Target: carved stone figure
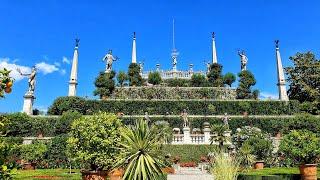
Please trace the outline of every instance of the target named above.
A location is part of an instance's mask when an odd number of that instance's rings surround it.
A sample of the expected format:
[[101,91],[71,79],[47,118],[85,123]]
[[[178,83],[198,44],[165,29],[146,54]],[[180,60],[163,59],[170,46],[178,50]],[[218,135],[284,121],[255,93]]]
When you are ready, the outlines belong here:
[[119,58],[115,56],[115,58],[112,54],[112,50],[108,50],[110,51],[104,56],[103,61],[106,61],[106,71],[104,72],[109,73],[110,73],[112,69],[113,60],[114,61],[115,61],[119,59]]
[[33,66],[31,72],[32,73],[22,73],[20,69],[17,69],[17,70],[20,74],[22,76],[27,76],[29,77],[28,84],[28,90],[27,94],[33,95],[35,90],[36,76],[37,70],[35,66]]
[[183,118],[184,123],[184,127],[189,127],[188,114],[186,110],[185,108],[181,114],[182,119]]
[[246,55],[244,50],[240,51],[242,52],[238,51],[238,55],[240,56],[241,62],[241,71],[243,71],[247,69],[246,67],[248,60],[247,56]]
[[145,111],[145,114],[144,118],[146,119],[147,123],[151,122],[150,118],[147,111],[146,113]]
[[225,127],[226,126],[229,130],[229,126],[228,122],[230,119],[230,118],[227,113],[225,113],[223,119],[222,119]]

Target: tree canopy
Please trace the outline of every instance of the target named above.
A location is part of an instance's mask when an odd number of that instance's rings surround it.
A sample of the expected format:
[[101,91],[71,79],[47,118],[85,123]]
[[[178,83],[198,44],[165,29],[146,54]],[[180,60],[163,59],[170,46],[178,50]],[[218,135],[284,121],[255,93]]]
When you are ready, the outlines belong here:
[[237,98],[240,99],[249,99],[254,98],[254,95],[256,95],[256,91],[253,95],[252,92],[251,87],[255,85],[256,83],[255,77],[254,76],[250,71],[246,70],[242,71],[238,74],[239,78],[239,85],[237,89],[236,90],[237,94]]
[[139,65],[135,63],[131,63],[129,66],[128,74],[129,78],[129,85],[132,86],[141,86],[143,84],[143,80],[140,74],[140,67]]
[[222,68],[223,66],[217,63],[212,63],[214,64],[211,64],[209,73],[207,74],[208,80],[214,87],[222,87],[223,85]]

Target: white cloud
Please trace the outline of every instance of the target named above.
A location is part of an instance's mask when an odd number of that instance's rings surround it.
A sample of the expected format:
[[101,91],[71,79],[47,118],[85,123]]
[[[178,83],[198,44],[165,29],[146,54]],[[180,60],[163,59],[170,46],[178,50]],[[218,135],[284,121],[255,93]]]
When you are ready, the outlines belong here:
[[63,56],[62,61],[63,63],[70,64],[70,61],[67,57]]
[[58,62],[54,62],[54,65],[58,67],[60,67],[62,65]]
[[[10,60],[10,58],[0,58],[0,69],[7,68],[5,69],[11,70],[10,77],[14,78],[17,82],[18,81],[28,77],[24,76],[21,76],[17,69],[20,69],[22,73],[30,73],[31,71],[31,67],[20,65],[19,65],[14,62],[18,62],[18,60]],[[44,62],[40,62],[35,65],[37,68],[39,73],[40,72],[44,74],[44,75],[55,72],[55,71],[59,71],[59,69],[57,65],[52,64],[48,64]]]
[[260,98],[263,99],[278,99],[278,94],[271,93],[267,92],[261,92],[260,94]]
[[65,75],[66,74],[66,70],[64,69],[62,69],[59,71],[61,75]]
[[[7,68],[5,69],[11,70],[10,77],[14,78],[16,81],[23,80],[21,79],[26,78],[25,76],[21,76],[19,72],[16,70],[19,69],[23,72],[30,72],[31,70],[31,68],[30,67],[18,65],[14,63],[10,63],[10,59],[8,58],[0,58],[0,69]],[[13,62],[16,61],[18,60],[14,60]]]
[[41,63],[38,63],[35,65],[38,71],[41,72],[46,75],[47,74],[54,72],[59,70],[57,66],[50,64],[48,64],[44,62],[39,62]]

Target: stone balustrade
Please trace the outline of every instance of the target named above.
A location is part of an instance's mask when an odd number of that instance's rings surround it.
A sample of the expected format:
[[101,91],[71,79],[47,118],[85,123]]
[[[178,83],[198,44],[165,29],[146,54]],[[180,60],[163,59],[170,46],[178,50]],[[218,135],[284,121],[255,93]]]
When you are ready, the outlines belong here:
[[[160,74],[162,79],[171,79],[175,78],[184,79],[191,79],[191,76],[194,74],[201,74],[206,75],[206,73],[202,71],[172,71],[174,70],[166,71],[161,70],[157,72],[161,73]],[[143,72],[141,75],[143,79],[148,79],[148,76],[150,72],[155,72],[153,71],[145,71],[147,72]]]

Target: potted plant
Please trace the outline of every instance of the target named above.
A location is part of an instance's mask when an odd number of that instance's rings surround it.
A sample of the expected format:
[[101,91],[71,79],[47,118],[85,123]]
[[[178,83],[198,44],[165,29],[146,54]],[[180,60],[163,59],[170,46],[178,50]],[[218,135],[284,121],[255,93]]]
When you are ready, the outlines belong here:
[[34,170],[38,162],[44,158],[45,154],[47,151],[47,146],[43,143],[38,141],[34,142],[34,143],[26,145],[21,145],[20,150],[20,158],[22,159],[22,163],[23,169]]
[[272,142],[267,138],[263,135],[262,134],[259,136],[254,136],[250,137],[244,142],[243,146],[246,145],[250,146],[252,149],[252,153],[255,157],[257,161],[255,162],[254,167],[256,169],[263,169],[264,167],[264,160],[269,157],[271,156],[272,150]]
[[281,142],[279,149],[281,152],[285,154],[285,158],[289,158],[295,163],[300,165],[299,167],[300,173],[304,179],[317,179],[317,164],[320,158],[320,139],[319,135],[307,130],[295,130],[284,136],[283,140]]
[[113,175],[121,176],[121,173],[114,169],[113,168],[119,156],[120,152],[120,144],[121,138],[120,134],[122,125],[121,121],[118,119],[116,115],[101,112],[89,117],[82,117],[74,121],[71,126],[71,130],[69,133],[69,138],[67,141],[68,152],[74,160],[78,160],[83,163],[85,169],[81,170],[82,175],[82,179],[87,180],[95,180],[106,179],[108,175],[114,177]]

